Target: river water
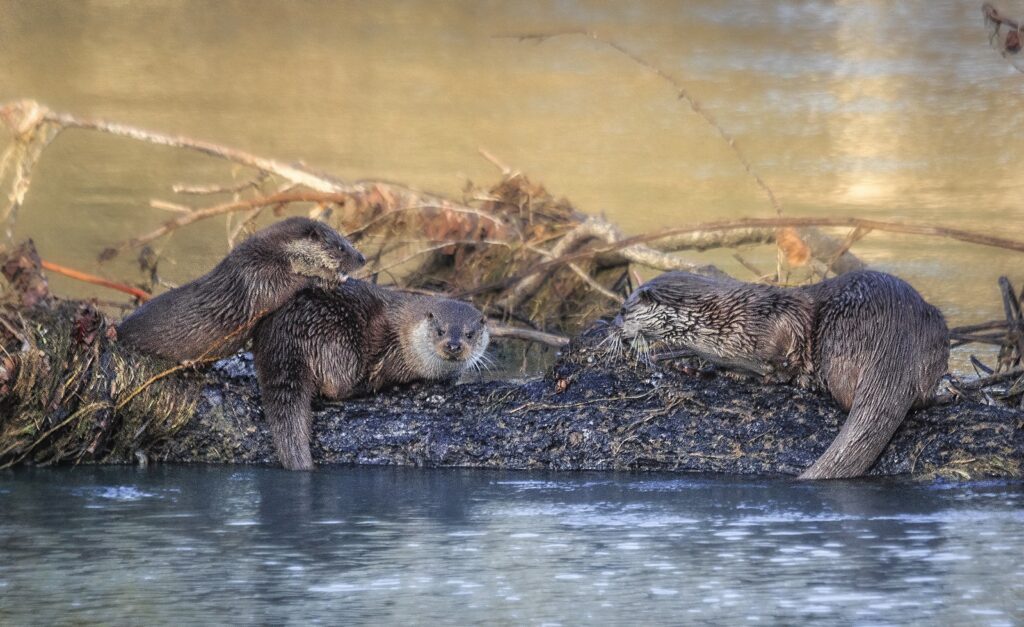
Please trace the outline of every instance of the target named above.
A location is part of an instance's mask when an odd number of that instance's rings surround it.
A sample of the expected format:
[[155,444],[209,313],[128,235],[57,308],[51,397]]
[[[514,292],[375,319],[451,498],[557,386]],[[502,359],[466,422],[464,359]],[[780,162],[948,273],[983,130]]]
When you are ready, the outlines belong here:
[[812,485],[783,480],[749,480],[646,474],[560,474],[380,468],[331,468],[312,473],[229,467],[83,468],[0,473],[0,624],[104,623],[425,624],[799,624],[897,624],[1012,625],[1024,620],[1024,485],[1018,482],[963,485],[884,482],[838,482]]

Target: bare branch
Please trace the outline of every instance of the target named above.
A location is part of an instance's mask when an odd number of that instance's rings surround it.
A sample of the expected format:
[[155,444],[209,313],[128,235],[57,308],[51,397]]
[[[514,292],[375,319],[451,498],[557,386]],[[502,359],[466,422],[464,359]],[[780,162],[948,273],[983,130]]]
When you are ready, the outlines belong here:
[[172,186],[172,191],[177,194],[190,195],[236,194],[251,188],[258,189],[266,179],[270,176],[268,172],[261,170],[254,179],[232,186],[221,186],[215,185],[197,186],[178,184]]
[[543,344],[559,348],[568,345],[569,338],[559,335],[528,329],[498,324],[489,321],[488,328],[492,337],[498,337],[519,339]]

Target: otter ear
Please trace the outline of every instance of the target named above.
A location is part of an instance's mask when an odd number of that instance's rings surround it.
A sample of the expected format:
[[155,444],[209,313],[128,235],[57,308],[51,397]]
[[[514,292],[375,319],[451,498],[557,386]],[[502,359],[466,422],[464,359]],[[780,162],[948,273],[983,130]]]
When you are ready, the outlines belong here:
[[311,224],[307,236],[314,241],[325,241],[328,236],[327,226],[322,223],[315,221]]
[[487,321],[486,316],[482,316],[480,320],[480,325],[485,325]]

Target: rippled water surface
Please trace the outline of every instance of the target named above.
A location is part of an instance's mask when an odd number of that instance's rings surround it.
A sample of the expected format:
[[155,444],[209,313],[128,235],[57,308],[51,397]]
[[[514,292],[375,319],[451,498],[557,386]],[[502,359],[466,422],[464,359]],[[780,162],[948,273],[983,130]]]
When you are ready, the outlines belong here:
[[30,469],[0,474],[0,624],[87,622],[149,624],[156,622],[465,624],[482,622],[515,624],[774,623],[868,624],[917,623],[1008,625],[1024,621],[1024,487],[1021,483],[947,484],[840,482],[811,485],[782,480],[743,480],[643,474],[558,474],[376,468],[334,468],[310,474],[222,467],[160,467],[144,470],[125,468]]

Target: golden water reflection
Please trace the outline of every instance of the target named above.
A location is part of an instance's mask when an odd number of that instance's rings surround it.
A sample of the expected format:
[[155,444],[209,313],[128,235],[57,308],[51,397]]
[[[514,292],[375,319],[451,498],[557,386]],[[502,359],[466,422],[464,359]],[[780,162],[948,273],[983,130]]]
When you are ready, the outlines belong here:
[[[779,198],[787,215],[847,215],[935,223],[1021,238],[1022,163],[1017,150],[1024,79],[988,46],[979,3],[965,1],[871,2],[529,2],[250,2],[152,1],[31,2],[0,0],[0,100],[33,97],[53,108],[216,141],[284,160],[299,160],[348,179],[385,178],[453,195],[469,180],[489,184],[498,173],[476,153],[481,146],[591,213],[604,213],[632,233],[716,218],[771,215],[770,204],[715,132],[676,98],[671,87],[627,58],[586,38],[565,36],[535,44],[494,35],[587,29],[613,39],[679,78],[736,140]],[[169,198],[171,183],[220,183],[245,174],[199,156],[73,131],[58,139],[45,155],[19,225],[20,235],[32,234],[45,258],[122,277],[137,276],[130,259],[98,268],[94,256],[105,246],[154,226],[168,217],[146,205],[151,197]],[[910,279],[956,323],[992,318],[1001,313],[994,280],[1002,273],[1023,284],[1020,255],[937,239],[898,237],[875,233],[854,249],[872,264]],[[203,272],[225,251],[222,221],[183,230],[168,247],[168,279],[180,280]],[[1007,14],[1024,15],[1024,2],[998,3]],[[65,293],[85,293],[88,288],[58,281]],[[751,259],[770,259],[770,251],[752,251]]]

